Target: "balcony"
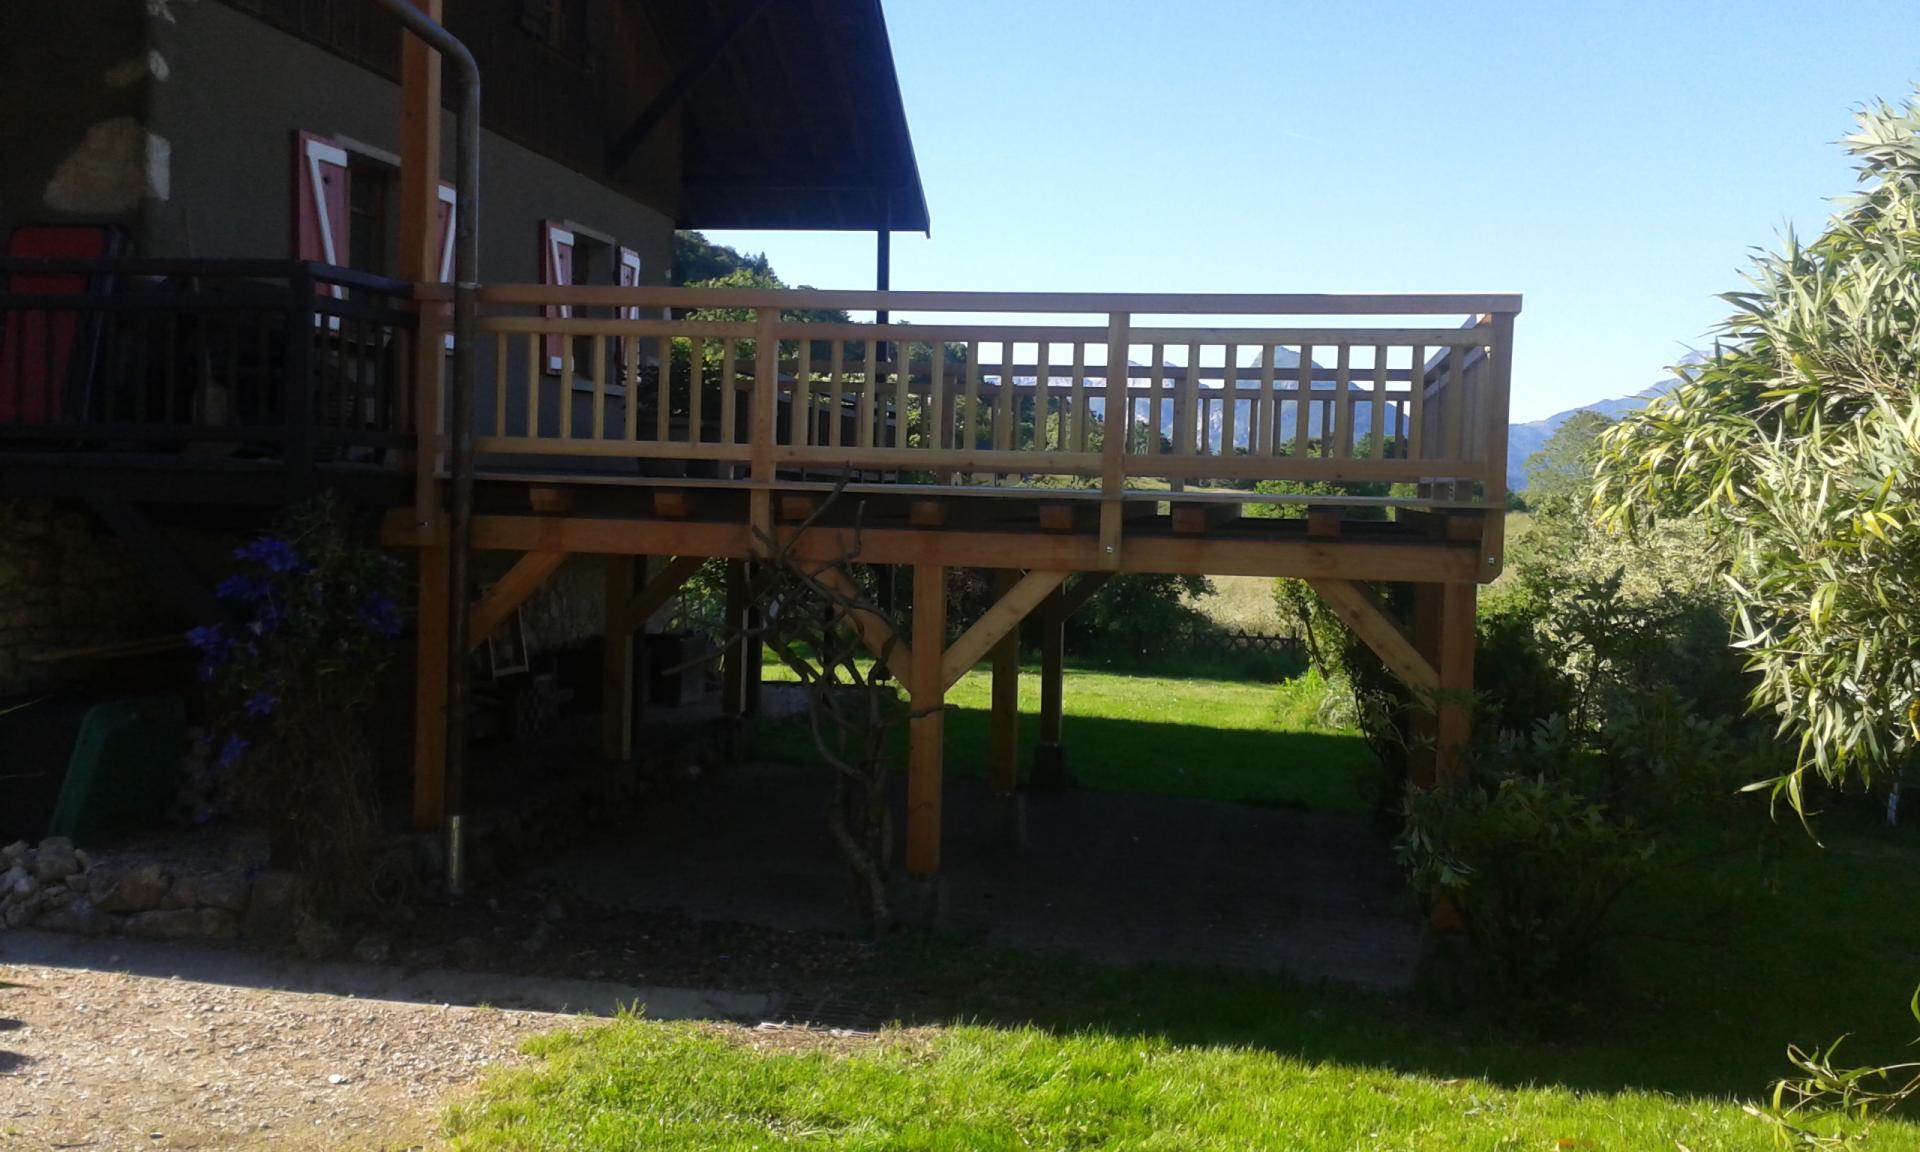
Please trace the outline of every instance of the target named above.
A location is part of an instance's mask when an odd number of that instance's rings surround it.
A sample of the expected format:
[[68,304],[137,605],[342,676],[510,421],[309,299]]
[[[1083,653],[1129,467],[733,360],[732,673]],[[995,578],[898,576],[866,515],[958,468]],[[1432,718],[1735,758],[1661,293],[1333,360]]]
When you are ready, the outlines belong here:
[[[1482,554],[1447,579],[1492,579],[1501,561],[1504,465],[1513,296],[1263,296],[756,291],[491,285],[483,290],[475,393],[477,473],[482,485],[589,482],[652,490],[655,518],[758,524],[804,519],[828,491],[850,494],[869,528],[991,528],[1032,523],[1097,543],[1055,558],[1094,567],[1119,550],[1120,537],[1274,535],[1404,537],[1413,525],[1454,545],[1476,540]],[[598,492],[568,502],[609,515],[648,515],[646,506]],[[846,323],[836,312],[913,312],[915,323]],[[1262,508],[1304,504],[1285,521],[1260,517]],[[444,289],[422,288],[425,299],[449,299]]]

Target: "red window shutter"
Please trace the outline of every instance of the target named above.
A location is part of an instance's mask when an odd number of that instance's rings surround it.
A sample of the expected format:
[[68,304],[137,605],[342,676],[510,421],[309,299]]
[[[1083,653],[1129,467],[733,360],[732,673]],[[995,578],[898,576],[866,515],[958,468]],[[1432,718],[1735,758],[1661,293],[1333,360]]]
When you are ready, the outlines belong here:
[[[550,285],[568,285],[573,283],[574,233],[555,221],[543,221],[541,225],[542,283]],[[544,354],[547,362],[546,371],[559,374],[564,369],[563,353],[567,345],[564,336],[549,333],[544,339]],[[548,305],[543,312],[549,318],[569,318],[572,313],[571,305]]]
[[300,131],[296,136],[296,191],[294,253],[297,259],[334,264],[344,264],[348,250],[349,190],[348,158],[345,150],[310,133]]

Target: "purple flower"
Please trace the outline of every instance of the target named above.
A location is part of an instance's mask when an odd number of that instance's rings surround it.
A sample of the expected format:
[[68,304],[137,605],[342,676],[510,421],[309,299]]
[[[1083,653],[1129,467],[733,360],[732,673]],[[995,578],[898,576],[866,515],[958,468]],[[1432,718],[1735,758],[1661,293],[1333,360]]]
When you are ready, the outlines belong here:
[[229,735],[224,744],[217,761],[217,766],[223,769],[232,768],[250,747],[250,742],[238,735]]
[[207,625],[193,628],[187,632],[186,637],[189,643],[198,650],[210,653],[226,646],[226,638],[223,631],[219,625]]
[[272,694],[263,690],[254,692],[243,704],[243,708],[249,716],[257,718],[264,718],[273,712],[278,703],[278,698]]
[[260,564],[272,573],[281,574],[299,571],[304,565],[299,554],[290,542],[276,537],[261,537],[241,547],[234,552],[235,558]]
[[240,603],[248,603],[266,597],[268,590],[266,584],[255,577],[244,573],[235,573],[221,580],[216,587],[216,595],[223,600]]

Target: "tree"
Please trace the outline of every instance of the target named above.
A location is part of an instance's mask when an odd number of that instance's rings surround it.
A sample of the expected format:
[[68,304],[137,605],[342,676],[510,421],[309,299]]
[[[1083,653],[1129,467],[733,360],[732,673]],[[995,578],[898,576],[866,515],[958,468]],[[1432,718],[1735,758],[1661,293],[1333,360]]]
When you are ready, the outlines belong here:
[[1585,410],[1575,412],[1556,429],[1540,450],[1529,456],[1525,462],[1525,496],[1529,510],[1549,515],[1570,511],[1577,504],[1584,504],[1588,498],[1598,438],[1614,421],[1601,414]]
[[1721,327],[1722,350],[1710,363],[1680,367],[1681,386],[1603,434],[1597,454],[1595,504],[1608,524],[1630,529],[1649,518],[1701,514],[1723,549],[1736,612],[1736,637],[1758,679],[1751,700],[1799,740],[1799,765],[1775,784],[1798,808],[1808,770],[1832,782],[1868,781],[1908,756],[1920,731],[1920,631],[1903,624],[1920,595],[1920,349],[1920,103],[1911,98],[1903,108],[1876,103],[1858,113],[1859,130],[1844,140],[1865,190],[1842,201],[1823,234],[1805,246],[1789,231],[1780,251],[1755,257],[1747,288],[1723,296],[1736,310]]
[[714,244],[698,231],[675,232],[671,281],[676,285],[692,285],[717,280],[742,271],[768,277],[774,276],[771,264],[765,253],[743,254],[730,246]]

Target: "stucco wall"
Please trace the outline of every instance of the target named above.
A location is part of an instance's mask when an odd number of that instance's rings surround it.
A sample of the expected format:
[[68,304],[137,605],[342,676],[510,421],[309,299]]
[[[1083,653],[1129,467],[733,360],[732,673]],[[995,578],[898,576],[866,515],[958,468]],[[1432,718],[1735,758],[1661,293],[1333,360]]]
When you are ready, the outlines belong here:
[[[136,220],[153,182],[165,186],[164,150],[149,142],[145,112],[154,66],[147,47],[143,6],[123,0],[14,0],[0,5],[0,235],[28,222],[80,221],[129,224]],[[149,151],[155,152],[156,170],[149,174]]]
[[[213,0],[174,0],[172,20],[153,23],[153,48],[169,62],[170,79],[153,87],[151,126],[171,147],[172,196],[149,205],[142,236],[142,249],[150,254],[219,257],[292,256],[293,135],[297,130],[350,139],[390,153],[398,151],[399,87],[355,64]],[[482,147],[481,266],[485,280],[538,281],[538,221],[548,218],[572,220],[607,234],[641,253],[646,283],[666,283],[672,247],[672,223],[666,216],[489,131]],[[455,120],[446,119],[442,176],[451,179]]]

